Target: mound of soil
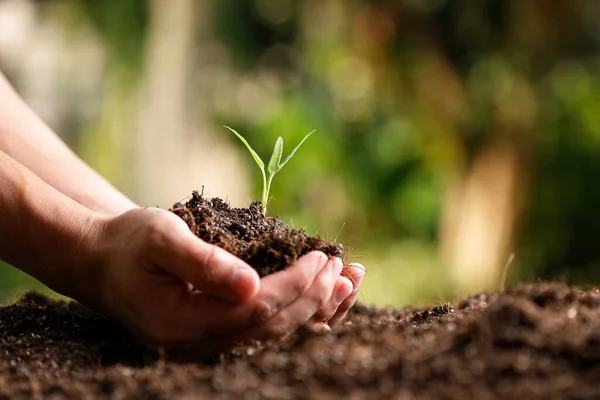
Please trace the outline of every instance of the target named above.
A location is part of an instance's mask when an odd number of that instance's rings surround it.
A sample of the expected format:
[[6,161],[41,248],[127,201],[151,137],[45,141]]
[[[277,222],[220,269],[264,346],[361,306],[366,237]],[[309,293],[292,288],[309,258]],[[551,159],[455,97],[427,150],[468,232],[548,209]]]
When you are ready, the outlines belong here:
[[343,247],[339,244],[328,242],[317,236],[309,236],[302,230],[296,230],[286,225],[276,217],[267,217],[262,213],[260,202],[253,202],[249,208],[233,208],[220,198],[205,199],[199,192],[194,191],[190,199],[185,203],[176,203],[171,210],[185,221],[196,236],[205,241],[221,247],[240,258],[256,269],[261,277],[283,269],[292,264],[301,256],[311,251],[321,251],[330,256],[344,257]]
[[124,330],[109,320],[74,303],[56,302],[34,294],[27,295],[18,303],[0,309],[0,399],[54,399],[137,398],[160,399],[182,398],[249,399],[325,399],[336,398],[359,399],[389,398],[400,399],[499,399],[592,399],[600,396],[600,290],[581,291],[559,283],[540,283],[520,286],[502,293],[482,294],[460,301],[431,308],[375,309],[357,305],[344,325],[327,334],[299,331],[283,344],[275,346],[259,345],[234,349],[212,364],[180,364],[153,356]]

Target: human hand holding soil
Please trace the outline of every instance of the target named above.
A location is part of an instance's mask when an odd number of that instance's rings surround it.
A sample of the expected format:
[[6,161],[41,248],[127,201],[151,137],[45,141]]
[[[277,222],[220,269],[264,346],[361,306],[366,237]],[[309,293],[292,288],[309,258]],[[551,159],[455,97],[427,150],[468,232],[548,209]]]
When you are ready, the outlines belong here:
[[260,279],[252,268],[231,254],[194,236],[184,221],[166,210],[140,209],[81,161],[24,103],[0,73],[0,222],[0,258],[38,279],[56,291],[80,301],[118,320],[149,345],[160,346],[202,356],[211,354],[248,340],[281,340],[307,322],[324,329],[339,322],[354,303],[362,277],[363,269],[349,266],[344,269],[338,258],[328,259],[323,253],[313,252],[301,257],[292,266]]
[[[204,242],[193,235],[183,220],[166,210],[148,208],[132,210],[118,217],[98,220],[99,225],[82,246],[82,261],[97,268],[96,272],[89,275],[99,280],[89,301],[108,315],[114,317],[151,347],[161,347],[186,356],[206,356],[250,340],[281,340],[309,321],[322,327],[322,321],[327,320],[337,324],[354,302],[357,292],[348,278],[340,276],[343,267],[339,257],[327,258],[322,252],[312,252],[302,257],[292,267],[260,279],[256,271],[239,259],[219,247]],[[352,274],[358,290],[361,268],[347,267],[346,273]]]

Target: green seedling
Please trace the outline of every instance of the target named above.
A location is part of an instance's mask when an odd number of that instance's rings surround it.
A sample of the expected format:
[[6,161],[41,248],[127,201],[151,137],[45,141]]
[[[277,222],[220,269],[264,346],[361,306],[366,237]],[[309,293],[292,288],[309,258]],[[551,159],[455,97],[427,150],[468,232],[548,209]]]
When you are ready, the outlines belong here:
[[244,144],[248,149],[262,172],[263,182],[262,203],[261,201],[263,215],[266,215],[268,198],[273,178],[294,155],[299,148],[310,135],[316,131],[314,130],[307,134],[297,146],[292,151],[283,162],[281,162],[283,151],[283,137],[278,137],[275,144],[272,156],[267,167],[268,179],[265,170],[264,163],[257,153],[252,148],[245,138],[236,131],[228,126],[224,126],[236,135]]

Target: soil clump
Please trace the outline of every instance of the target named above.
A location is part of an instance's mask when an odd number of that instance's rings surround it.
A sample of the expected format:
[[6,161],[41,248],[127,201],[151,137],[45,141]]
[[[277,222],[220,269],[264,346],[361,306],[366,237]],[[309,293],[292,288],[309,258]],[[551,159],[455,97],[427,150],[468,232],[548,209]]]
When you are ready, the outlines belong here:
[[175,203],[171,210],[185,221],[196,236],[205,241],[223,248],[243,260],[256,269],[261,277],[283,269],[292,264],[301,256],[311,251],[321,251],[330,256],[344,257],[344,250],[340,244],[328,242],[317,236],[309,236],[302,230],[293,229],[276,217],[267,217],[262,213],[260,202],[255,201],[247,208],[233,208],[220,198],[206,199],[199,191],[194,191],[190,199],[184,203]]

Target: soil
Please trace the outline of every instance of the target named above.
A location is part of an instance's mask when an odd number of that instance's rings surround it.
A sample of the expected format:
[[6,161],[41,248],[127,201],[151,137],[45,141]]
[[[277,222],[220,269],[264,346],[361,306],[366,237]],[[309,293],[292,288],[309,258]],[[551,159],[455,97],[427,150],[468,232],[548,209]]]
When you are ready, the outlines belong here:
[[232,253],[243,260],[256,269],[261,277],[280,270],[294,263],[299,257],[313,250],[321,251],[330,256],[344,257],[344,250],[342,245],[328,242],[317,236],[308,236],[304,231],[291,228],[276,217],[266,217],[261,210],[261,203],[257,201],[252,203],[248,208],[233,208],[220,198],[206,199],[199,191],[194,191],[190,199],[184,203],[176,203],[171,210],[185,221],[195,235],[205,241],[219,246]]
[[[600,291],[596,289],[579,290],[560,283],[527,284],[501,293],[480,294],[464,300],[430,307],[382,308],[355,306],[344,323],[327,333],[300,330],[280,345],[259,343],[233,349],[208,363],[180,363],[152,353],[116,323],[74,302],[55,301],[34,293],[28,294],[15,304],[0,308],[0,399],[194,399],[203,398],[226,399],[381,399],[385,398],[404,399],[589,399],[600,398],[600,301]],[[260,212],[260,203],[254,203],[247,209],[232,208],[220,199],[206,199],[196,191],[188,202],[175,204],[172,211],[184,219],[196,235],[237,255],[257,269],[262,276],[283,268],[311,250],[321,250],[332,256],[343,256],[343,248],[285,225],[278,218],[267,218]]]
[[106,399],[145,398],[149,399],[196,398],[234,399],[328,399],[332,398],[361,399],[393,398],[398,399],[591,399],[600,398],[600,295],[598,289],[578,290],[559,283],[527,284],[501,293],[481,294],[467,299],[430,308],[378,309],[356,306],[346,322],[328,334],[300,331],[282,345],[240,347],[209,364],[181,364],[154,356],[115,323],[75,303],[57,302],[30,293],[16,304],[0,309],[0,399]]

